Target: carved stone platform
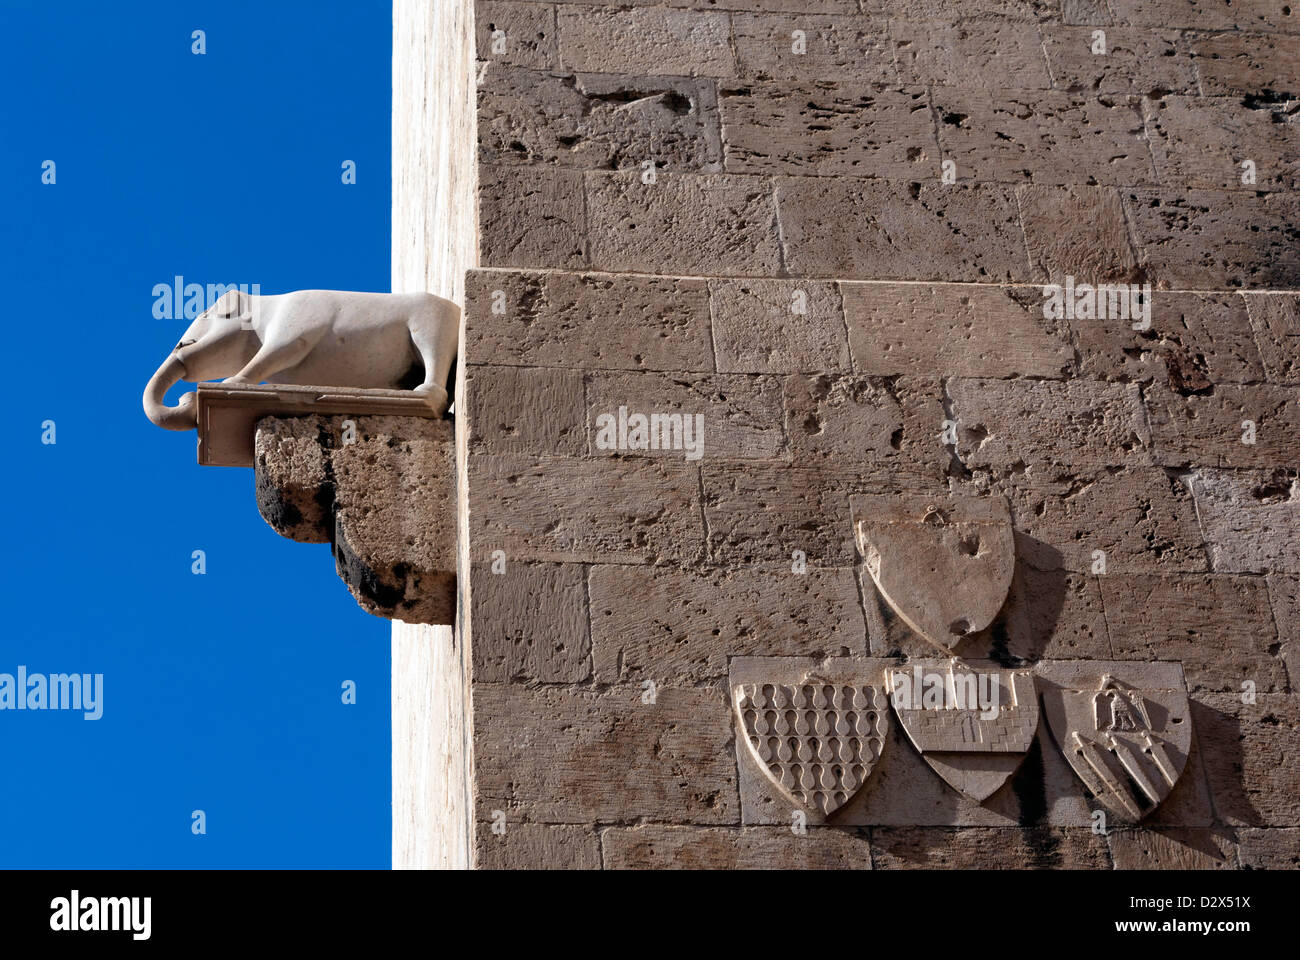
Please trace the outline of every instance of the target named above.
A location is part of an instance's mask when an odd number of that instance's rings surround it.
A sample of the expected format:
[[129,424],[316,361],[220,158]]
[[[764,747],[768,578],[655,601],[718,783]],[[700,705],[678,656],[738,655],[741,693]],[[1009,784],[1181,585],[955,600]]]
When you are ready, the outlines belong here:
[[214,383],[199,383],[196,390],[198,430],[198,462],[202,465],[248,467],[254,465],[254,426],[264,416],[298,416],[316,414],[384,415],[435,419],[440,416],[428,403],[424,397],[405,390],[347,388],[271,384],[253,385]]

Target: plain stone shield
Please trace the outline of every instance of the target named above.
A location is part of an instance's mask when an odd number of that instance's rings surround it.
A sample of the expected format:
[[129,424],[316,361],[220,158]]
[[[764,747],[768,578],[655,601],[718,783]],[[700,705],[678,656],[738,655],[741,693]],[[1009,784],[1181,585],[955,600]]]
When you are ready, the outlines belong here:
[[962,638],[988,628],[1003,606],[1011,584],[1015,561],[1015,545],[1007,501],[997,498],[968,498],[952,500],[937,498],[862,496],[852,498],[852,509],[859,551],[881,596],[912,629],[948,653]]
[[1085,662],[1073,663],[1061,662],[1040,665],[1043,704],[1051,733],[1074,771],[1093,796],[1121,821],[1134,824],[1147,816],[1169,795],[1185,768],[1191,743],[1191,716],[1181,663]]
[[822,819],[843,807],[864,785],[882,754],[888,733],[889,707],[875,671],[870,676],[818,675],[774,676],[768,681],[738,683],[732,687],[733,703],[749,754],[782,795]]

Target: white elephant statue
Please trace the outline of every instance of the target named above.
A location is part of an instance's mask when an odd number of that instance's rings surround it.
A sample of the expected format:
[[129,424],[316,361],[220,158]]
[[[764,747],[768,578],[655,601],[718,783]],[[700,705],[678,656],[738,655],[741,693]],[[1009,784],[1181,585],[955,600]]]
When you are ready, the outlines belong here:
[[149,381],[142,400],[146,414],[158,426],[176,431],[196,428],[195,393],[184,393],[176,407],[164,405],[166,391],[180,380],[196,382],[224,378],[224,383],[279,383],[317,386],[398,389],[413,384],[439,414],[445,412],[458,344],[460,310],[453,302],[427,293],[393,294],[320,290],[305,290],[276,295],[257,295],[231,290],[195,319],[173,351]]

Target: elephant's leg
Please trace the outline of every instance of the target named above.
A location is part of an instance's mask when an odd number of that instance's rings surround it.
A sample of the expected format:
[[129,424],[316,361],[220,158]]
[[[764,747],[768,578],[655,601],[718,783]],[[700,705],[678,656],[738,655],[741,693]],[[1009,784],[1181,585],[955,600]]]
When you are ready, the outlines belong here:
[[301,363],[311,351],[312,345],[306,338],[298,337],[286,344],[264,343],[244,367],[236,374],[222,381],[226,383],[248,383],[257,384],[267,380],[276,374],[289,369]]
[[434,325],[414,323],[410,329],[413,343],[420,356],[424,370],[424,382],[414,390],[426,395],[431,406],[439,413],[444,413],[450,403],[446,386],[455,352],[455,333],[449,339],[444,330],[442,337]]

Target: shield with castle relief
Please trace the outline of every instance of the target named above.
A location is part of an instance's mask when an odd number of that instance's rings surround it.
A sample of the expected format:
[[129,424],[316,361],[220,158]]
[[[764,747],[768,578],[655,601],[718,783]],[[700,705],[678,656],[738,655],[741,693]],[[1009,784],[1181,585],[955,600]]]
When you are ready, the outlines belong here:
[[1005,499],[982,497],[944,498],[905,496],[853,496],[851,506],[858,547],[879,594],[909,627],[948,653],[965,637],[988,628],[1001,609],[1010,589],[1015,563],[1015,545],[1008,504]]
[[931,768],[959,792],[980,804],[1004,785],[1019,767],[1036,735],[1039,719],[1039,706],[1033,677],[1028,671],[1003,669],[991,661],[921,660],[889,670],[891,702],[905,732]]
[[1039,664],[1043,704],[1051,733],[1077,776],[1093,796],[1121,821],[1136,824],[1167,799],[1185,768],[1191,744],[1190,708],[1181,664],[1166,662],[1129,663],[1121,662],[1056,661]]
[[817,667],[789,670],[790,658],[744,658],[750,676],[738,679],[733,668],[732,699],[745,752],[781,795],[822,819],[844,807],[865,785],[882,753],[888,732],[888,707],[882,686],[883,668],[880,661],[836,659]]

